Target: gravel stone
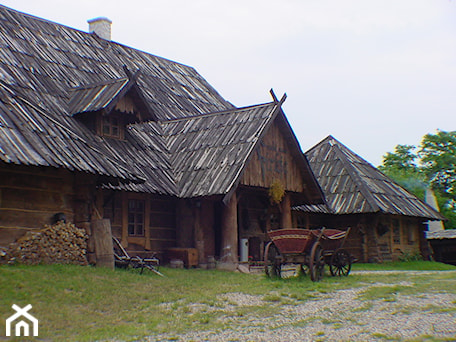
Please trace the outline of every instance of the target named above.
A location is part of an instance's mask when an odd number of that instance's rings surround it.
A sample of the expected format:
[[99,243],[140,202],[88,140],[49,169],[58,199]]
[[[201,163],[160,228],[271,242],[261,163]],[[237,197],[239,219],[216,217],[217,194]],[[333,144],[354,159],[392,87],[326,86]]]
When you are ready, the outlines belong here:
[[[337,290],[330,293],[318,294],[317,298],[302,302],[286,303],[265,301],[264,296],[257,296],[240,293],[229,293],[220,297],[217,309],[227,313],[219,319],[229,329],[210,331],[193,331],[180,335],[158,335],[147,337],[146,342],[162,341],[266,341],[270,342],[309,341],[383,341],[390,339],[401,340],[425,340],[429,337],[456,341],[456,294],[440,293],[427,293],[416,295],[395,294],[393,299],[368,299],[359,297],[370,287],[389,286],[413,286],[412,283],[403,282],[392,284],[376,284],[354,289]],[[256,317],[252,314],[239,317],[233,314],[236,308],[250,306],[274,306],[275,310],[267,317]],[[209,306],[194,305],[192,312],[199,309],[209,311]]]

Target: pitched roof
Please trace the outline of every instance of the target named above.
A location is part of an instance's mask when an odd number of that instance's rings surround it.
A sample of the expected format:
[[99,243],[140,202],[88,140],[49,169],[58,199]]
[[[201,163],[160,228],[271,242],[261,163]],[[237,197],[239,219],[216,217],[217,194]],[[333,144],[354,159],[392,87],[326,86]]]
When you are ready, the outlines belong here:
[[443,219],[442,215],[403,188],[379,171],[369,163],[331,136],[329,136],[305,153],[317,179],[324,192],[329,208],[336,214],[381,213],[419,217],[429,219]]
[[[282,114],[280,102],[274,102],[175,120],[159,122],[148,122],[129,126],[128,134],[125,141],[107,139],[106,144],[110,145],[113,150],[122,151],[119,155],[125,163],[129,163],[134,171],[147,181],[142,184],[128,184],[121,187],[134,191],[167,193],[184,198],[215,195],[226,195],[236,187],[252,153],[258,145],[270,125]],[[308,200],[302,202],[321,203],[323,196],[306,160],[303,164],[303,171],[307,184],[307,190],[310,194]]]

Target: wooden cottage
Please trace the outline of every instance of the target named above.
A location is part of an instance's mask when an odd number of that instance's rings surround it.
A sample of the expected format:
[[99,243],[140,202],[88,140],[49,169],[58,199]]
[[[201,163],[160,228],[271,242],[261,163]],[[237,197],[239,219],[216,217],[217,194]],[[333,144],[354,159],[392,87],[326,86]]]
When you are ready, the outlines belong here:
[[327,205],[311,206],[302,206],[297,208],[295,220],[297,225],[301,227],[314,227],[322,225],[337,228],[352,227],[347,244],[351,254],[361,262],[378,262],[396,260],[400,257],[420,253],[427,258],[429,254],[429,247],[424,235],[427,221],[445,219],[441,214],[387,177],[366,161],[330,135],[308,151],[306,155],[313,171],[325,195]]
[[164,258],[178,250],[194,249],[198,251],[198,263],[203,264],[212,256],[229,263],[237,263],[240,239],[250,241],[248,254],[261,259],[266,229],[274,227],[288,227],[292,225],[291,206],[324,204],[323,194],[281,108],[285,96],[279,101],[274,94],[271,102],[238,109],[219,95],[193,68],[128,47],[110,40],[109,29],[97,34],[97,28],[111,24],[104,18],[92,33],[86,33],[0,6],[0,246],[13,242],[28,230],[39,229],[60,212],[91,235],[91,223],[100,218],[110,219],[113,234],[118,237],[126,248],[137,253],[158,252]]

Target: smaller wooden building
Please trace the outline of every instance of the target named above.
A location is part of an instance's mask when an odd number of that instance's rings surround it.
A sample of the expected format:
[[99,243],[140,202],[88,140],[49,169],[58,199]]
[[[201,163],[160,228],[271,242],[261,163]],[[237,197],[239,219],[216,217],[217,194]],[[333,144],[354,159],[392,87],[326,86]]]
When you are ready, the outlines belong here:
[[426,223],[430,220],[445,220],[441,214],[393,181],[333,137],[329,136],[308,151],[306,155],[313,171],[326,197],[327,206],[299,206],[295,212],[296,225],[302,227],[316,227],[321,225],[336,228],[352,227],[351,233],[347,242],[347,246],[354,257],[363,262],[376,262],[389,261],[421,253],[425,258],[429,257],[430,251],[424,232],[427,228]]

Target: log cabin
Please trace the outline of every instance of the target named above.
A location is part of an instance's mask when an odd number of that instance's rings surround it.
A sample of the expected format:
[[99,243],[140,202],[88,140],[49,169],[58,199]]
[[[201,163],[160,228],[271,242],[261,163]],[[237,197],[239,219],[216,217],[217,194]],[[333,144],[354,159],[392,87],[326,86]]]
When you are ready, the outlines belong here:
[[341,228],[352,227],[346,245],[352,256],[362,262],[374,262],[393,261],[415,255],[420,254],[427,259],[430,254],[429,245],[425,237],[428,221],[446,220],[440,213],[390,179],[365,160],[356,154],[332,136],[328,136],[305,153],[326,198],[326,204],[322,205],[300,206],[294,212],[294,224],[300,227],[311,228],[323,225],[334,228]]
[[[146,255],[157,252],[163,260],[183,252],[189,265],[203,265],[214,258],[225,264],[236,264],[239,260],[239,242],[249,241],[248,254],[261,260],[267,229],[292,226],[292,206],[324,204],[324,197],[282,109],[286,96],[279,100],[272,91],[272,102],[239,108],[226,101],[194,68],[111,41],[109,19],[99,18],[90,21],[89,33],[0,6],[0,245],[5,246],[31,230],[38,229],[62,215],[92,236],[93,221],[103,218],[110,220],[112,232],[130,252]],[[89,246],[89,257],[95,263],[93,241]]]

